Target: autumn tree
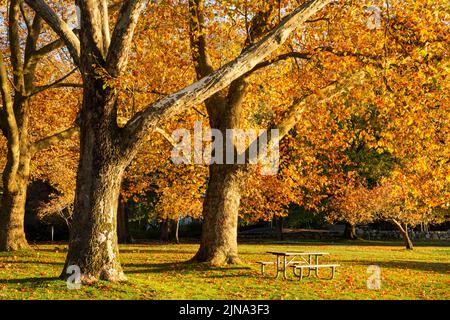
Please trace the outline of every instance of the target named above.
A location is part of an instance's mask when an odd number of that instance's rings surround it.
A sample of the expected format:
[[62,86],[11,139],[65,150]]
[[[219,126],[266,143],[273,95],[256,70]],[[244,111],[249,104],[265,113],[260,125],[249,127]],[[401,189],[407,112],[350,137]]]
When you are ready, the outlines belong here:
[[26,0],[27,4],[39,14],[64,41],[74,61],[78,66],[84,82],[83,104],[80,117],[80,161],[78,170],[72,233],[65,267],[75,264],[81,268],[83,281],[87,282],[99,279],[118,281],[125,279],[118,257],[116,229],[116,214],[119,191],[124,170],[136,154],[144,139],[161,121],[200,103],[215,93],[226,87],[234,80],[251,69],[282,44],[293,30],[329,2],[325,0],[308,1],[293,11],[275,28],[248,50],[229,63],[190,86],[163,98],[137,114],[121,129],[117,124],[117,109],[118,85],[114,80],[119,79],[126,69],[134,31],[140,15],[144,9],[145,1],[133,0],[123,3],[117,17],[113,32],[110,33],[107,1],[77,1],[81,15],[79,38],[44,0]]
[[[63,42],[58,39],[52,39],[48,31],[44,27],[44,20],[38,15],[34,15],[25,7],[23,2],[14,0],[9,2],[8,15],[1,18],[5,23],[5,30],[2,30],[2,38],[5,34],[5,42],[2,41],[0,51],[0,77],[2,104],[0,126],[3,134],[7,139],[7,161],[2,175],[3,185],[2,204],[0,218],[0,251],[9,251],[28,248],[24,230],[24,221],[26,194],[30,175],[30,161],[36,154],[62,140],[70,138],[78,131],[76,125],[63,131],[36,139],[36,134],[30,131],[30,122],[34,99],[43,97],[44,91],[57,87],[61,88],[79,86],[69,80],[75,70],[69,71],[59,79],[55,79],[49,83],[42,83],[42,74],[39,63],[50,63],[44,59],[50,55],[55,59],[64,59],[57,50],[63,46]],[[9,53],[8,59],[5,59],[5,53]]]
[[[442,2],[425,2],[406,7],[396,2],[388,2],[386,7],[378,7],[380,15],[374,19],[360,14],[365,12],[364,4],[347,4],[345,14],[336,6],[322,18],[329,26],[325,37],[311,36],[307,48],[319,54],[311,55],[319,70],[317,78],[311,77],[312,72],[302,74],[309,80],[321,78],[326,70],[338,70],[344,68],[361,68],[361,64],[369,66],[375,75],[371,86],[363,87],[327,106],[322,105],[303,113],[303,118],[296,127],[289,148],[291,170],[287,171],[287,177],[292,177],[305,195],[318,190],[318,197],[325,197],[327,205],[337,205],[335,196],[348,187],[361,184],[365,187],[348,192],[346,221],[354,228],[355,224],[366,221],[364,217],[371,219],[371,210],[358,207],[364,196],[358,190],[374,188],[396,168],[417,184],[408,183],[407,191],[415,194],[413,202],[411,193],[403,199],[409,199],[409,209],[397,214],[393,209],[385,219],[391,221],[397,215],[396,221],[411,219],[410,224],[419,216],[427,220],[445,210],[448,197],[448,162],[443,155],[448,151],[444,132],[448,132],[448,122],[442,119],[448,118],[448,96],[446,88],[448,73],[448,47],[444,44],[447,38],[445,9]],[[308,166],[311,156],[319,161]],[[429,204],[427,216],[423,212],[425,203]],[[334,32],[333,25],[340,25],[340,32]],[[400,232],[404,234],[405,227],[402,221]],[[428,17],[426,25],[421,19],[424,15]],[[416,211],[412,210],[411,204],[416,201]],[[305,202],[313,204],[315,199],[310,199]],[[255,210],[264,210],[255,204]],[[322,173],[315,177],[316,170]],[[384,199],[378,198],[382,205]]]
[[[378,211],[378,217],[393,222],[405,238],[406,246],[412,248],[405,225],[436,218],[435,213],[445,211],[448,206],[448,173],[450,168],[448,160],[448,129],[449,106],[448,84],[449,70],[448,65],[449,49],[447,44],[449,36],[444,2],[419,1],[406,7],[400,3],[390,1],[379,21],[379,28],[370,32],[371,39],[367,39],[364,34],[352,43],[357,46],[363,45],[367,41],[373,41],[373,54],[380,57],[379,62],[373,64],[379,71],[379,83],[363,91],[359,105],[371,111],[360,117],[363,123],[376,125],[368,125],[372,130],[363,129],[352,141],[360,141],[349,152],[353,165],[352,170],[358,171],[359,184],[368,188],[385,188],[386,198],[378,197],[379,205],[385,205],[384,209]],[[355,199],[365,194],[364,187],[356,187],[350,194],[355,193]],[[358,219],[357,209],[354,217],[347,216],[349,220]],[[347,206],[359,206],[348,199]],[[375,198],[367,190],[368,198]],[[371,216],[369,208],[365,216]],[[347,41],[342,38],[342,46]]]

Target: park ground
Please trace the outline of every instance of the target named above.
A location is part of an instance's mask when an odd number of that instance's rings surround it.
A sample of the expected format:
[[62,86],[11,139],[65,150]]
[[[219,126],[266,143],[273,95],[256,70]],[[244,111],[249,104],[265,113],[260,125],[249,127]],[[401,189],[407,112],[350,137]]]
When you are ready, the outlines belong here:
[[[62,269],[67,248],[65,244],[49,244],[33,245],[34,250],[11,253],[0,253],[0,299],[216,299],[446,299],[450,299],[450,247],[448,243],[417,243],[413,252],[402,248],[401,243],[360,241],[356,242],[342,242],[332,243],[310,242],[294,242],[248,243],[239,245],[241,258],[246,262],[242,265],[212,268],[206,265],[185,263],[194,255],[198,244],[170,244],[152,243],[128,245],[121,245],[121,261],[129,281],[120,285],[101,281],[91,286],[83,286],[77,290],[68,290],[65,282],[57,278]],[[292,278],[288,280],[274,279],[274,267],[268,267],[268,275],[262,278],[260,268],[256,261],[264,260],[269,261],[274,259],[264,252],[272,250],[295,251],[326,251],[331,255],[323,260],[341,264],[334,280],[322,280],[314,278],[307,278],[301,281]],[[378,291],[367,289],[368,269],[368,265],[378,265],[381,269],[381,287]]]

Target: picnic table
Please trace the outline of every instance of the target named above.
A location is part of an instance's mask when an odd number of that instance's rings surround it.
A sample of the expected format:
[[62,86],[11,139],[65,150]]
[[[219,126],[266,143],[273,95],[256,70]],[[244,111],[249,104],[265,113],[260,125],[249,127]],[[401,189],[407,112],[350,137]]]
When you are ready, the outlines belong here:
[[[334,278],[335,268],[340,265],[332,264],[319,264],[319,257],[330,254],[326,252],[288,252],[274,251],[270,251],[266,253],[276,255],[276,268],[277,272],[276,277],[277,279],[282,272],[284,279],[287,279],[286,269],[290,266],[293,268],[294,275],[300,278],[300,281],[303,277],[303,270],[306,269],[309,271],[307,276],[310,276],[311,270],[315,270],[316,277],[319,277],[319,268],[326,267],[330,267],[332,270],[332,278]],[[264,269],[265,265],[274,264],[273,262],[269,262],[259,261],[261,265],[262,274],[264,275]],[[298,270],[301,273],[297,273]]]

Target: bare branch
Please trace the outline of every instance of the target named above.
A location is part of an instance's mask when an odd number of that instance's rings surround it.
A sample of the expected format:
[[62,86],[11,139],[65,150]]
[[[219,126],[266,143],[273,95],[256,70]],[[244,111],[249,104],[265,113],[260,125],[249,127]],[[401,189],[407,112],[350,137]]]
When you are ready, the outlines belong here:
[[107,52],[110,45],[111,39],[111,37],[109,27],[108,3],[108,1],[106,0],[102,0],[101,3],[101,9],[100,9],[102,17],[102,23],[103,21],[102,28],[103,38],[104,52]]
[[64,42],[60,39],[58,39],[46,45],[39,49],[34,51],[29,58],[24,69],[25,72],[27,72],[29,67],[29,65],[36,63],[42,58],[48,54],[64,46]]
[[195,107],[193,107],[193,110],[203,117],[208,117],[208,116],[199,110]]
[[[35,75],[35,71],[38,60],[34,60],[31,58],[33,54],[36,50],[43,23],[42,18],[36,14],[27,35],[25,49],[24,69],[23,71],[25,87],[25,91],[26,93],[33,88],[33,83]],[[20,3],[23,4],[23,2]]]
[[[43,86],[36,87],[27,97],[28,98],[29,98],[42,92],[51,88],[58,87],[68,87],[69,85],[67,84],[61,83],[73,74],[75,73],[78,68],[76,67],[66,75],[50,84]],[[71,86],[69,87],[77,86],[78,88],[78,84],[70,85]]]
[[20,10],[23,18],[27,27],[28,31],[28,33],[32,33],[32,24],[30,20],[26,14],[22,1],[20,1]]
[[52,88],[83,88],[83,83],[76,83],[64,82],[62,83],[57,83],[52,86]]

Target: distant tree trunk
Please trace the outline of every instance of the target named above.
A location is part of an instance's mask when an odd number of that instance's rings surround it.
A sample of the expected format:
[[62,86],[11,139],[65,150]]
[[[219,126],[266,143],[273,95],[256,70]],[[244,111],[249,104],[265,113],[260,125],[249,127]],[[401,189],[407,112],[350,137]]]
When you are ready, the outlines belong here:
[[350,240],[357,240],[358,238],[356,234],[356,226],[347,222],[346,221],[344,233],[344,238]]
[[128,213],[126,209],[125,203],[123,200],[122,196],[120,194],[119,199],[118,207],[117,220],[118,242],[121,243],[126,243],[130,242],[129,226],[128,221]]
[[397,228],[401,234],[404,240],[405,248],[408,250],[413,250],[413,244],[409,236],[408,232],[408,228],[407,224],[402,225],[401,223],[396,220],[392,220],[393,223]]
[[173,219],[171,222],[173,231],[173,239],[176,244],[178,244],[180,243],[179,238],[179,229],[180,221],[181,217],[177,219]]
[[281,217],[276,217],[276,223],[277,239],[280,241],[284,240],[283,231],[283,225],[284,221],[283,217],[279,216]]
[[168,242],[170,239],[170,223],[169,219],[163,219],[160,223],[160,240],[166,242]]

